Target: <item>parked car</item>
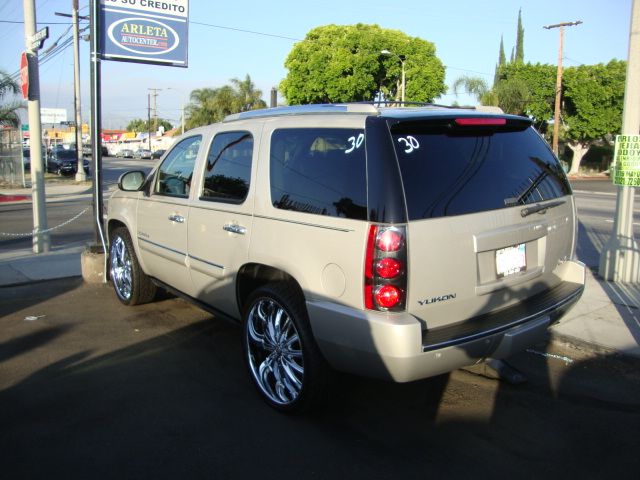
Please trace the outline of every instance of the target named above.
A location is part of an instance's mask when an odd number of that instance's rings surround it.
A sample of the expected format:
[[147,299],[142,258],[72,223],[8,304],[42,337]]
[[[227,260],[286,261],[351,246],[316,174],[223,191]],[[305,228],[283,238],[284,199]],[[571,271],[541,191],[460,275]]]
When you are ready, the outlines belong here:
[[146,149],[139,149],[134,152],[133,157],[133,158],[144,159],[151,159],[152,157],[152,153],[150,150]]
[[160,149],[154,151],[151,156],[152,159],[158,159],[162,157],[166,150],[164,149]]
[[[91,144],[83,144],[82,150],[83,156],[92,156],[93,150],[92,151],[93,148]],[[104,157],[109,156],[109,151],[108,149],[105,145],[101,145],[101,155]]]
[[308,408],[326,394],[329,368],[402,382],[426,378],[489,358],[499,359],[512,355],[545,338],[546,331],[579,300],[585,286],[585,268],[574,256],[577,226],[575,202],[569,182],[548,145],[524,117],[434,106],[419,108],[377,108],[366,104],[285,107],[234,114],[223,122],[189,131],[180,137],[151,172],[133,171],[124,174],[108,204],[109,273],[117,298],[127,306],[153,301],[157,287],[169,289],[213,312],[241,323],[243,355],[249,374],[262,397],[271,407],[287,412]]
[[[76,173],[78,164],[77,159],[77,151],[73,150],[55,149],[50,155],[47,162],[47,172],[56,173],[59,175],[72,175]],[[83,158],[83,164],[85,173],[89,173],[89,161]]]
[[121,149],[120,151],[116,152],[115,156],[119,158],[133,158],[134,154],[133,150],[129,149]]

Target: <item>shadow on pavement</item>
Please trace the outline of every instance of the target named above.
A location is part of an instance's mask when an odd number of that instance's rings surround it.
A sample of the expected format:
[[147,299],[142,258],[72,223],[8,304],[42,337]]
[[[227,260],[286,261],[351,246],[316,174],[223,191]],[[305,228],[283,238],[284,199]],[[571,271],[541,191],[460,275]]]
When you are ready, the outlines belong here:
[[[528,384],[516,387],[461,371],[410,384],[401,385],[337,374],[330,393],[330,403],[324,410],[293,418],[276,413],[261,401],[250,382],[241,358],[240,328],[217,320],[177,298],[133,308],[121,307],[108,286],[77,285],[67,280],[13,289],[12,294],[21,298],[19,308],[1,311],[0,326],[0,440],[5,478],[176,478],[403,478],[450,477],[513,478],[623,477],[640,465],[633,448],[640,425],[637,367],[611,371],[608,362],[596,369],[592,359],[578,360],[570,365],[525,353],[513,359],[531,377]],[[31,323],[21,320],[30,294],[49,315]],[[631,399],[628,404],[615,400],[627,390]],[[591,377],[587,393],[582,385]]]

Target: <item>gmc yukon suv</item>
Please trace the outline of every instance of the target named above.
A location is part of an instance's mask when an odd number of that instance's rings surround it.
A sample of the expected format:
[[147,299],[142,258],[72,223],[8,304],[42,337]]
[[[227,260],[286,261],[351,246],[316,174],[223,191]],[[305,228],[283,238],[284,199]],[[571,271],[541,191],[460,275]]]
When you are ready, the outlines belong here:
[[573,258],[576,244],[576,212],[571,188],[558,161],[527,118],[432,106],[416,108],[378,108],[370,105],[350,104],[275,108],[232,115],[220,123],[192,130],[180,137],[148,176],[137,170],[124,174],[109,204],[110,277],[119,300],[130,306],[154,300],[157,286],[180,294],[219,316],[241,322],[243,351],[249,374],[263,398],[277,410],[291,411],[309,407],[324,394],[330,368],[404,383],[432,376],[489,358],[504,358],[532,345],[578,300],[584,288],[585,268]]

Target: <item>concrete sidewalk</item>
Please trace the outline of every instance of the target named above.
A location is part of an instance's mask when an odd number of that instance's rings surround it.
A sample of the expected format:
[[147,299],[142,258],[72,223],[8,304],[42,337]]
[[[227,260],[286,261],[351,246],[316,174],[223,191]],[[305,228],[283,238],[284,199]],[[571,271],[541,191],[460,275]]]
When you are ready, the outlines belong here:
[[[588,269],[585,290],[580,301],[562,320],[551,329],[553,341],[566,342],[578,347],[598,352],[615,353],[640,358],[640,290],[637,285],[612,283],[601,280]],[[40,254],[34,254],[28,250],[22,250],[0,253],[0,288],[13,285],[82,275],[80,257],[85,246],[74,246]]]

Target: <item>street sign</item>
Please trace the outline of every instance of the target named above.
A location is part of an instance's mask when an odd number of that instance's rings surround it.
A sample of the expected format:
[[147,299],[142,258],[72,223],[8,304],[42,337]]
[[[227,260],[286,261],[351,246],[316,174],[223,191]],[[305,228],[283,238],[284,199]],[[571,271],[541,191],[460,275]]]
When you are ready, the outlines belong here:
[[636,187],[640,186],[640,135],[617,135],[615,142],[614,160],[611,166],[611,176],[615,185],[626,186]]
[[188,0],[174,0],[170,2],[148,1],[132,1],[115,3],[114,0],[100,0],[100,57],[104,59],[171,66],[188,67]]
[[30,39],[30,50],[37,50],[41,49],[43,45],[45,40],[49,37],[49,30],[48,26],[36,32]]
[[29,92],[29,65],[27,54],[26,52],[22,52],[21,56],[20,69],[21,91],[23,99],[27,100]]

